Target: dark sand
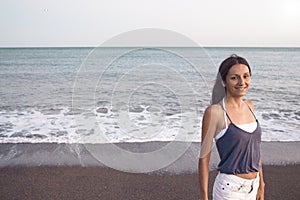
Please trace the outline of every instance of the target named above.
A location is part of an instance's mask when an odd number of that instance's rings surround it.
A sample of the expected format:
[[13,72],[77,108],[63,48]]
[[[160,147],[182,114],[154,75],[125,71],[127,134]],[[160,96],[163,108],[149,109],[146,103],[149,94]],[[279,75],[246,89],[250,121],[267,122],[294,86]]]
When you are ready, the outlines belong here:
[[[194,200],[199,199],[198,180],[197,174],[193,173],[179,175],[167,173],[159,174],[134,174],[122,172],[107,168],[101,167],[59,166],[26,167],[22,166],[4,167],[0,168],[0,200],[13,199],[87,199],[132,200],[138,199],[147,200],[162,200],[175,199]],[[287,166],[264,166],[264,175],[266,184],[265,197],[266,200],[300,200],[300,165],[289,165]],[[212,171],[210,178],[210,192],[213,181],[217,171]]]

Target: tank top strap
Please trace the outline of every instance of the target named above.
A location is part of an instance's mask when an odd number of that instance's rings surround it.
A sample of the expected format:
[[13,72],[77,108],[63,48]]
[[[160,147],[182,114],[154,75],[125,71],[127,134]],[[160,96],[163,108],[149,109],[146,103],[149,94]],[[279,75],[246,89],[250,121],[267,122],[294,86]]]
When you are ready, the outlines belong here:
[[256,116],[249,105],[245,102],[243,101],[247,106],[256,120],[257,120]]
[[226,118],[227,117],[232,124],[232,121],[228,114],[227,115],[225,104],[224,99],[223,97],[222,103],[222,105],[220,101],[220,103],[222,110],[223,108],[224,114],[224,119],[226,126],[227,129],[228,125]]

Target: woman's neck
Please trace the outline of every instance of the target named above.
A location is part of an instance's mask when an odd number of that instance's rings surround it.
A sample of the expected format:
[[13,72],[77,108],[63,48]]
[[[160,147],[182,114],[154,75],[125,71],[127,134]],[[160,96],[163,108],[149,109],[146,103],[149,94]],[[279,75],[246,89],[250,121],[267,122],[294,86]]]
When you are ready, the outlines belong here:
[[224,100],[227,108],[228,107],[236,108],[240,108],[244,105],[243,98],[241,97],[233,97],[225,95]]

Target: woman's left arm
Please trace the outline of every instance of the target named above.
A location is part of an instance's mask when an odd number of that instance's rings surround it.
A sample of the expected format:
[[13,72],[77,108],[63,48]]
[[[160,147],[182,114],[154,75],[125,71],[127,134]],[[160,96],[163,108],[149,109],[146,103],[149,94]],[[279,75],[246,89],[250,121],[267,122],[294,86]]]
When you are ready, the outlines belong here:
[[[263,170],[262,165],[262,161],[260,158],[259,164],[260,168],[259,173],[259,179],[260,177],[259,184],[259,188],[258,188],[256,200],[264,200],[264,196],[265,184],[263,177]],[[245,101],[251,108],[253,112],[254,110],[254,106],[253,102],[249,100],[245,100]]]
[[262,164],[262,160],[260,160],[260,165],[259,176],[260,180],[259,181],[259,186],[256,199],[259,200],[264,200],[264,196],[265,184],[263,177],[263,171]]

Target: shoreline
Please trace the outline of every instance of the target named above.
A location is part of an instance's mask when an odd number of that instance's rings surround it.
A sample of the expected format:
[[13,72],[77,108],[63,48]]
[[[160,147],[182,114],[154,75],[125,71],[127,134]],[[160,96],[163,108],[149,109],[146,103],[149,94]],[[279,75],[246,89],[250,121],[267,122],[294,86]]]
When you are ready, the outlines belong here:
[[[139,200],[160,200],[177,199],[194,200],[199,199],[198,178],[197,173],[174,174],[159,174],[127,173],[104,167],[58,166],[32,166],[30,167],[18,166],[12,167],[4,167],[0,168],[0,199],[28,199],[32,200],[39,199],[83,199],[87,200],[91,199],[116,200],[122,199]],[[275,166],[264,165],[264,178],[266,183],[265,194],[265,199],[279,200],[284,199],[295,200],[300,198],[299,182],[300,173],[299,175],[300,165],[297,165]],[[214,170],[210,172],[209,183],[209,193],[211,198],[212,185],[217,172]]]
[[[198,178],[197,172],[200,143],[190,143],[185,152],[167,166],[162,166],[158,170],[145,173],[131,173],[127,171],[138,172],[131,168],[130,162],[125,156],[122,162],[115,158],[125,152],[131,152],[135,155],[146,155],[168,146],[169,142],[147,142],[143,143],[95,144],[67,144],[45,143],[30,144],[26,143],[18,144],[0,144],[0,199],[80,199],[90,199],[117,200],[121,199],[140,200],[158,200],[179,199],[192,200],[199,199]],[[262,142],[261,152],[263,160],[264,178],[266,183],[265,198],[275,200],[287,199],[291,200],[300,198],[299,184],[300,176],[300,142]],[[109,156],[112,161],[117,160],[117,164],[125,168],[118,170],[108,167],[93,156],[90,150],[96,150]],[[214,146],[211,156],[209,184],[209,190],[211,194],[214,179],[217,173],[216,168],[218,161],[217,151]],[[124,151],[119,155],[109,151],[106,145],[115,145]],[[160,155],[154,160],[157,165],[176,151],[171,151],[170,154]],[[131,163],[142,168],[153,162],[153,160],[148,163],[138,161]],[[187,143],[173,142],[177,148]]]
[[[102,167],[106,166],[114,168],[118,170],[130,172],[141,172],[136,170],[142,170],[146,165],[157,164],[153,170],[149,169],[148,172],[157,171],[158,173],[165,172],[177,174],[184,173],[192,173],[196,172],[200,149],[200,142],[195,142],[191,143],[177,142],[155,142],[133,143],[103,144],[82,144],[34,143],[0,144],[0,167],[29,166],[80,166],[89,167],[98,166]],[[262,142],[261,147],[261,154],[264,165],[289,165],[300,164],[300,142]],[[212,170],[216,169],[219,159],[215,145],[212,150],[210,168]],[[139,159],[135,160],[131,156],[135,156]],[[121,165],[125,166],[121,169],[117,167]],[[112,151],[112,147],[118,150],[119,151]],[[131,164],[134,164],[133,169]],[[128,166],[124,165],[126,162]],[[160,151],[162,149],[165,151]]]

